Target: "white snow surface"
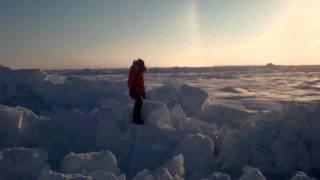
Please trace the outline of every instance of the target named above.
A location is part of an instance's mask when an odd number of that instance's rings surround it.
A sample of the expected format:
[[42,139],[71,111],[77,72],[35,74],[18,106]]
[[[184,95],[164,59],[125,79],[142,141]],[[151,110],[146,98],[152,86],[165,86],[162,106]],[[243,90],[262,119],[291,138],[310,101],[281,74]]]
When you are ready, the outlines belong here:
[[131,123],[133,100],[129,99],[126,84],[127,71],[103,71],[108,75],[95,75],[93,71],[66,71],[16,70],[0,67],[0,172],[1,179],[89,179],[98,180],[102,179],[121,180],[129,179],[142,180],[216,179],[221,180],[237,179],[244,180],[285,180],[314,179],[319,178],[320,170],[320,108],[318,88],[320,74],[315,72],[297,72],[268,69],[229,69],[200,71],[196,69],[182,72],[173,69],[168,72],[157,71],[146,74],[147,98],[144,102],[142,116],[146,124],[136,125]]

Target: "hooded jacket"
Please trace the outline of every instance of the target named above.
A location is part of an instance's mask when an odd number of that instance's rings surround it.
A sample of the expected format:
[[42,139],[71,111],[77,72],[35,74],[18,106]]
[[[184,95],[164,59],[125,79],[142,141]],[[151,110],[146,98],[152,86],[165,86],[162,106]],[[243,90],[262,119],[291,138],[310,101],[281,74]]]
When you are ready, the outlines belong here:
[[145,91],[144,82],[144,68],[141,69],[143,70],[136,70],[134,66],[131,66],[127,83],[128,83],[128,89],[129,87],[130,91],[133,91],[134,96],[139,95],[141,96],[144,95]]

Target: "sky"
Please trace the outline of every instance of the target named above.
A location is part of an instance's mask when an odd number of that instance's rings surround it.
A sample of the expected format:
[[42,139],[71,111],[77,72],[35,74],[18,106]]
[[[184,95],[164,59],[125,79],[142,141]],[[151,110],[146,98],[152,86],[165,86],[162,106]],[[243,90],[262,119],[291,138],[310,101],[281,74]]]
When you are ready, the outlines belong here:
[[320,10],[320,0],[193,0],[35,0],[0,0],[0,64],[14,68],[42,68],[46,69],[67,68],[100,68],[129,67],[133,59],[140,58],[144,59],[149,67],[192,66],[249,65],[263,65],[269,63],[288,65],[313,64],[320,64]]

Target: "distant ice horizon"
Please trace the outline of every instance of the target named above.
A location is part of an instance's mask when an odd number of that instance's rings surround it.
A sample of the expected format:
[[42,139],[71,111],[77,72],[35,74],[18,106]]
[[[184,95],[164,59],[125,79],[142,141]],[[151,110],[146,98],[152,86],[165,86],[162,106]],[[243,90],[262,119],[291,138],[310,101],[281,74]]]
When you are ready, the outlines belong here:
[[129,179],[136,180],[157,179],[180,180],[216,179],[265,180],[315,180],[320,178],[319,134],[320,96],[320,66],[306,66],[282,67],[269,64],[268,66],[250,67],[183,68],[151,69],[145,76],[146,98],[144,102],[142,113],[146,125],[138,126],[131,124],[132,100],[129,96],[127,87],[128,69],[38,70],[15,70],[0,66],[0,124],[1,140],[0,177],[4,179],[30,179],[49,180],[58,177],[79,177],[90,180],[107,179],[122,180]]
[[[285,67],[315,67],[320,66],[320,62],[319,64],[276,64],[272,63],[260,64],[231,64],[233,65],[227,64],[223,65],[199,66],[148,66],[147,62],[146,61],[147,68],[150,69],[161,69],[182,68],[189,68],[193,69],[210,68],[214,68],[235,67],[240,67],[238,68],[245,67],[264,67],[268,66]],[[0,66],[18,70],[22,69],[26,69],[33,70],[31,69],[51,70],[74,70],[95,69],[126,69],[130,68],[131,64],[129,64],[126,66],[112,66],[92,67],[88,66],[78,67],[55,67],[45,68],[40,66],[38,67],[15,67],[13,66],[0,64]]]

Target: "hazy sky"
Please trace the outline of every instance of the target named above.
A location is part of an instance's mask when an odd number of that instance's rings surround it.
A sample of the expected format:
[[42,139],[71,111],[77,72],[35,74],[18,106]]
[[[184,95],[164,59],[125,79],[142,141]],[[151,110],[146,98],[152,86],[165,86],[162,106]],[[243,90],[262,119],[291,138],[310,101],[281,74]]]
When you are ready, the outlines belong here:
[[320,10],[320,0],[0,0],[0,64],[16,68],[31,68],[38,67],[42,68],[125,67],[129,66],[132,59],[140,57],[146,60],[147,66],[203,66],[226,65],[256,65],[271,62],[278,64],[320,64]]

